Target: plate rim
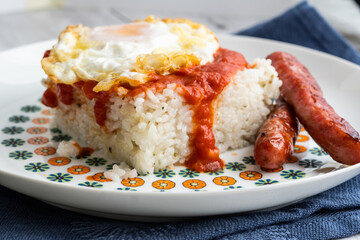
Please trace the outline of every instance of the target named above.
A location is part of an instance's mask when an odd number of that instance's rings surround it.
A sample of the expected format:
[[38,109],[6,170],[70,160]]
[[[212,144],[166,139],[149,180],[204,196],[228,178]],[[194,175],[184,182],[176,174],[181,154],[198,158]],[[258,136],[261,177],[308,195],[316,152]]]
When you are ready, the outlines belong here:
[[[160,198],[165,196],[170,197],[181,195],[186,197],[189,196],[193,197],[194,196],[201,197],[218,195],[221,191],[221,196],[226,196],[245,193],[247,192],[251,193],[264,191],[264,186],[259,186],[248,188],[233,189],[228,191],[224,191],[221,189],[208,192],[204,191],[197,192],[193,191],[185,191],[181,192],[177,191],[167,191],[159,193],[155,191],[149,192],[133,191],[121,191],[110,189],[94,189],[73,185],[48,181],[45,179],[39,179],[23,174],[19,175],[14,172],[8,172],[4,169],[0,167],[0,178],[5,176],[16,179],[20,181],[25,181],[42,186],[59,188],[64,191],[70,191],[74,190],[91,194],[102,194],[102,193],[131,196],[144,197],[151,195],[161,196]],[[230,41],[236,41],[237,38],[246,41],[255,41],[259,44],[263,43],[280,45],[284,45],[299,51],[317,55],[327,58],[340,64],[343,64],[360,71],[360,66],[347,60],[338,57],[333,55],[309,48],[289,43],[267,39],[254,37],[225,34],[218,34],[219,40],[226,39],[230,39]],[[303,179],[299,179],[289,182],[282,182],[278,184],[272,184],[265,187],[267,191],[276,190],[287,187],[302,185],[310,182],[323,180],[329,178],[333,178],[350,172],[353,173],[360,170],[360,163],[348,167],[331,172]],[[12,51],[17,51],[23,48],[31,48],[40,45],[50,45],[56,42],[56,39],[51,39],[20,46],[0,52],[0,59],[5,54],[11,54]],[[6,106],[2,105],[0,107],[0,112],[5,111],[5,109],[20,102],[21,100],[18,101]],[[335,186],[339,185],[344,182],[350,179],[349,177],[347,180],[339,182]],[[7,186],[10,184],[0,182],[0,185]],[[4,165],[0,160],[0,166]]]

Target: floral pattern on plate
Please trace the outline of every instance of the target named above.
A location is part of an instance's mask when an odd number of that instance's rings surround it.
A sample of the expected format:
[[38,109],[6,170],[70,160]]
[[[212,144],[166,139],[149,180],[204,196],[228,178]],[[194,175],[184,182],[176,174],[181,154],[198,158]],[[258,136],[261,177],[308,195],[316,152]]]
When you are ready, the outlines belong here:
[[4,123],[0,133],[0,141],[2,149],[10,163],[29,174],[36,174],[46,181],[73,185],[79,187],[114,190],[122,192],[161,192],[165,194],[169,192],[207,192],[224,190],[239,191],[243,189],[274,184],[280,184],[284,182],[297,181],[321,174],[315,171],[328,162],[333,162],[326,152],[315,143],[304,129],[299,136],[293,154],[283,166],[277,169],[270,169],[260,168],[255,162],[251,147],[226,152],[220,156],[225,162],[225,169],[215,172],[197,172],[182,166],[177,166],[170,169],[164,169],[152,173],[142,174],[134,178],[124,179],[113,181],[105,177],[104,172],[113,168],[114,161],[106,158],[97,152],[81,158],[70,158],[58,155],[55,150],[60,141],[68,141],[75,138],[66,134],[58,128],[50,126],[52,115],[49,109],[38,104],[34,100],[35,104],[28,103],[15,109],[4,117]]

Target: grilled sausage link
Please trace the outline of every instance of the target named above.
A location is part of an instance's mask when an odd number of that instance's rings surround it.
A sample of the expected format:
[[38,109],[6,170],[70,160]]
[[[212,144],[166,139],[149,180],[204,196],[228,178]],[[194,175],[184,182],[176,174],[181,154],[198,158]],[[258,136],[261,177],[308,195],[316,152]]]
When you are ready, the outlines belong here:
[[266,58],[272,60],[272,64],[278,72],[280,78],[283,82],[281,89],[281,93],[285,100],[294,110],[301,123],[318,145],[322,147],[335,161],[346,164],[352,165],[360,162],[360,140],[358,132],[344,119],[338,115],[330,105],[326,101],[323,97],[321,90],[316,81],[311,75],[308,69],[304,66],[293,56],[287,53],[281,52],[274,52]]
[[257,164],[263,168],[272,169],[276,169],[280,167],[289,159],[293,152],[295,142],[300,129],[299,123],[293,111],[282,99],[278,99],[275,108],[271,112],[259,131],[255,142],[254,153],[254,157]]

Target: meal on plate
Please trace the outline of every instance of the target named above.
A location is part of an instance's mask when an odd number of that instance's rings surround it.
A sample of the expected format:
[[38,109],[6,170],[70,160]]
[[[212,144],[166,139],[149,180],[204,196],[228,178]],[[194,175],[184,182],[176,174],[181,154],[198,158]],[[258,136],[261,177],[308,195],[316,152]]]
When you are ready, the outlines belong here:
[[[216,36],[203,25],[184,19],[157,19],[149,16],[146,20],[121,25],[98,27],[92,29],[81,25],[67,27],[60,35],[57,42],[51,50],[46,51],[41,63],[44,70],[48,77],[43,82],[47,88],[42,97],[42,103],[53,109],[53,123],[64,132],[74,137],[77,142],[64,142],[59,145],[58,152],[69,155],[94,149],[122,164],[114,167],[112,173],[125,174],[120,167],[136,169],[129,176],[136,176],[136,172],[145,173],[182,164],[193,170],[200,171],[216,171],[224,168],[224,162],[220,159],[219,154],[230,149],[240,148],[254,143],[257,132],[259,131],[254,157],[261,166],[272,168],[282,164],[291,155],[298,128],[298,117],[306,129],[313,129],[315,136],[321,135],[323,130],[316,125],[312,128],[308,117],[303,111],[313,111],[309,105],[298,106],[299,98],[321,100],[321,106],[326,106],[320,95],[311,99],[312,94],[292,89],[298,87],[290,78],[298,73],[291,73],[293,63],[280,58],[281,53],[275,53],[267,59],[258,58],[249,64],[240,53],[220,47]],[[328,106],[329,115],[335,116],[339,129],[333,131],[345,139],[353,151],[354,146],[349,143],[353,141],[357,148],[360,144],[356,134],[343,136],[339,131],[354,131],[345,121],[338,119]],[[278,145],[279,152],[273,151],[274,147],[260,142],[259,138],[265,141],[276,142],[270,133],[274,124],[277,125],[286,147]],[[360,162],[358,149],[354,158],[349,163]],[[318,125],[330,121],[319,115]],[[326,137],[313,138],[324,143]],[[300,72],[301,80],[309,72]],[[330,145],[324,149],[332,154]],[[279,99],[275,108],[273,105],[274,99]],[[271,159],[263,156],[271,154],[275,157]],[[316,90],[317,84],[309,83]],[[265,147],[270,151],[262,151]],[[79,146],[91,147],[85,149]],[[266,119],[272,109],[270,117]],[[265,121],[263,128],[259,130]]]

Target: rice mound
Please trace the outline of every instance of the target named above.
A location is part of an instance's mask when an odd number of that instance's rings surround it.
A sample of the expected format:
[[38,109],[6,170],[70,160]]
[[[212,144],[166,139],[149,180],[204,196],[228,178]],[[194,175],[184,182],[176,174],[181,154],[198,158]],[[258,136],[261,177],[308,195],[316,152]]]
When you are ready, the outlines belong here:
[[[76,104],[66,105],[59,103],[58,107],[53,109],[55,125],[81,143],[101,151],[103,155],[118,162],[125,162],[130,166],[136,169],[138,173],[152,172],[179,164],[184,163],[191,151],[190,138],[193,131],[192,118],[193,114],[192,105],[187,104],[184,98],[178,93],[181,89],[175,84],[169,84],[166,88],[156,92],[149,90],[134,97],[124,97],[120,95],[115,95],[110,98],[105,128],[100,128],[96,123],[93,109],[95,100],[88,100],[81,91],[75,89],[74,95]],[[214,104],[214,123],[213,130],[217,147],[223,152],[229,149],[241,148],[254,142],[256,132],[264,121],[272,106],[272,100],[279,96],[279,88],[282,82],[278,79],[276,70],[271,66],[271,60],[255,59],[253,64],[255,67],[238,72],[233,78],[231,82],[218,97]]]

